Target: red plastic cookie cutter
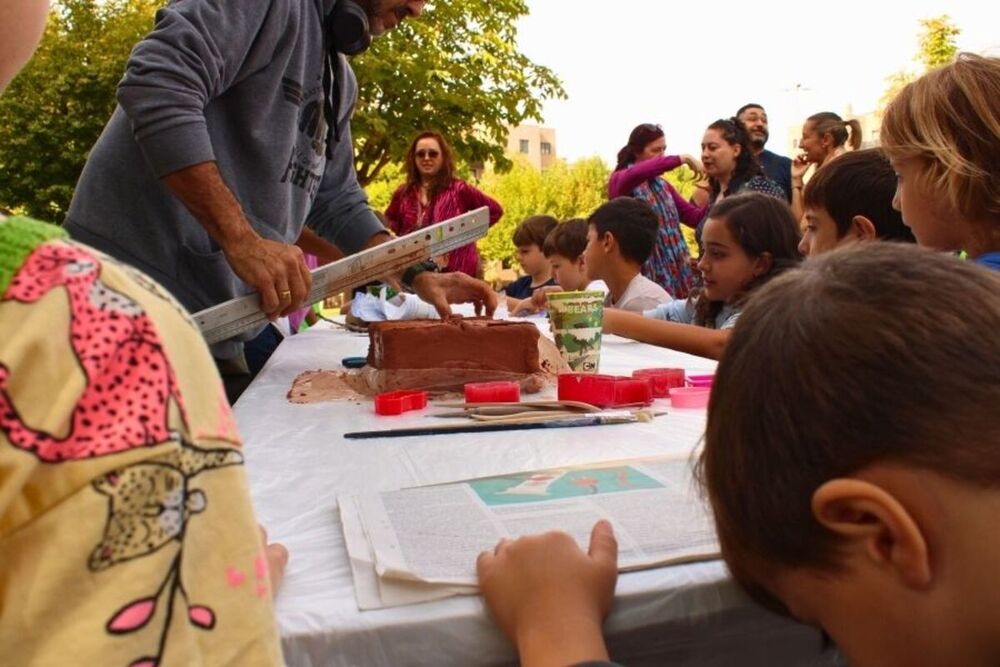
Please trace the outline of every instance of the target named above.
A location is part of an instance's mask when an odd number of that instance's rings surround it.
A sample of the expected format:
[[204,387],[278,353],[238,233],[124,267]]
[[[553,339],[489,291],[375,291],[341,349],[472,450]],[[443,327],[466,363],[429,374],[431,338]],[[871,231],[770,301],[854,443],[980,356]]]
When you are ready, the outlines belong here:
[[464,384],[465,403],[520,402],[520,385],[514,381],[494,381],[492,382],[470,383]]
[[599,374],[565,373],[558,376],[558,399],[563,400],[584,402],[601,408],[637,404],[648,404],[652,402],[653,394],[652,381],[648,378],[632,378]]
[[701,374],[699,375],[691,375],[687,377],[687,383],[692,387],[710,388],[713,384],[714,378],[714,374]]
[[663,398],[669,396],[671,389],[685,386],[685,370],[678,368],[647,368],[633,371],[632,376],[636,378],[649,378],[652,383],[653,397]]
[[408,411],[424,409],[427,405],[428,392],[424,391],[401,390],[376,395],[374,400],[376,415],[398,415]]
[[678,408],[702,409],[707,407],[710,399],[711,387],[679,387],[671,390],[670,398],[672,406]]

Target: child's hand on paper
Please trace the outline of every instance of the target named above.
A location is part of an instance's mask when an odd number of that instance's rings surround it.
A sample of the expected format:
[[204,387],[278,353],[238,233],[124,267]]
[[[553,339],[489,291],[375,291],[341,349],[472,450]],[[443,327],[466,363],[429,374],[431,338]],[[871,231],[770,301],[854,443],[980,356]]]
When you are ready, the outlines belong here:
[[267,538],[267,533],[263,526],[259,526],[261,543],[267,562],[272,598],[276,595],[281,584],[289,556],[287,549],[281,543],[268,543]]
[[476,561],[480,588],[495,621],[517,648],[523,665],[544,664],[568,664],[589,660],[608,659],[600,627],[611,608],[617,576],[617,543],[610,523],[602,520],[593,527],[588,554],[583,553],[569,534],[556,532],[501,541],[493,552],[483,552]]

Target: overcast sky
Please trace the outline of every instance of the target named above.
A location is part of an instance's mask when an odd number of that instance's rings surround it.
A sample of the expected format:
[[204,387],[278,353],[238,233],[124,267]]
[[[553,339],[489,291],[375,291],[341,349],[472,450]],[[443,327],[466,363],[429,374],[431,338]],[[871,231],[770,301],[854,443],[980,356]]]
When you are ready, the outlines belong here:
[[644,122],[660,123],[666,132],[668,151],[697,153],[705,126],[717,118],[732,115],[744,102],[758,101],[767,108],[771,125],[769,148],[786,154],[788,128],[800,128],[803,117],[825,109],[842,114],[850,103],[857,114],[873,110],[886,87],[886,78],[900,69],[914,70],[920,19],[948,13],[962,32],[958,39],[960,49],[1000,55],[1000,4],[993,0],[909,0],[905,3],[850,0],[831,2],[772,0],[764,2],[633,0],[527,0],[531,13],[519,25],[518,47],[531,59],[556,71],[570,98],[545,104],[545,125],[556,129],[558,156],[571,160],[597,154],[610,164],[634,125]]

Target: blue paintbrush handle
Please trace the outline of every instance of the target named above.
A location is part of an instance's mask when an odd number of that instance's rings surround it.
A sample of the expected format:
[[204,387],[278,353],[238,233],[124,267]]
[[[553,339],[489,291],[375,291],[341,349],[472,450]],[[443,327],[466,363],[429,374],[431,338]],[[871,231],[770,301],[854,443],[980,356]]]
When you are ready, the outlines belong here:
[[483,422],[465,425],[453,426],[432,426],[344,433],[344,437],[348,439],[362,439],[419,436],[459,433],[525,430],[590,426],[595,425],[634,422],[634,418],[618,416],[612,417],[597,415],[583,415],[585,416],[558,419],[549,421],[517,423],[497,423]]

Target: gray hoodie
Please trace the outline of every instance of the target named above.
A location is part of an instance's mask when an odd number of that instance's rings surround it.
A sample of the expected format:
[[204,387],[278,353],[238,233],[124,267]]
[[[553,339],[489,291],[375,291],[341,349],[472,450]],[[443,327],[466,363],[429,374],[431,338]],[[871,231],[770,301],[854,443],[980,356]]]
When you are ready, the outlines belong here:
[[[232,271],[218,246],[160,179],[164,175],[213,159],[255,230],[264,238],[293,244],[304,224],[347,252],[355,252],[382,227],[369,207],[354,168],[349,121],[357,96],[357,82],[344,56],[336,57],[339,141],[334,144],[331,160],[325,157],[326,123],[323,112],[324,20],[337,0],[175,0],[157,12],[154,30],[134,48],[118,90],[118,106],[90,154],[70,206],[65,227],[73,237],[141,269],[166,286],[189,310],[196,311],[251,291]],[[217,356],[232,356],[237,348],[215,349]]]

